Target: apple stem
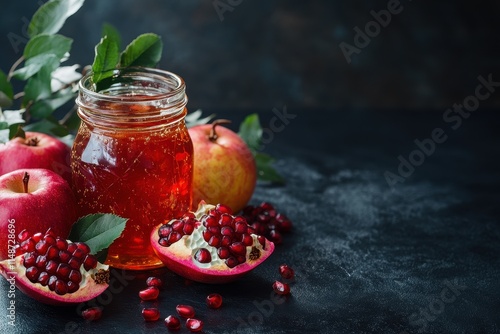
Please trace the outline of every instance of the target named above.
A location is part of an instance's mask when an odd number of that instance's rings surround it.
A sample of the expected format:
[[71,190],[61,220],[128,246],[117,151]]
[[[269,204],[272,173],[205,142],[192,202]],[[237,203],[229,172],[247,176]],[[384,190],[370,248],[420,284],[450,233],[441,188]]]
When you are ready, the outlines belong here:
[[29,139],[26,142],[27,145],[30,146],[37,146],[39,142],[39,139],[37,137],[33,137]]
[[30,177],[30,176],[28,172],[25,172],[22,180],[23,182],[24,193],[28,193],[28,185]]
[[209,136],[209,140],[213,142],[217,140],[218,136],[215,129],[217,125],[226,124],[232,123],[230,122],[232,121],[225,119],[217,119],[219,120],[215,120],[212,124],[212,127]]

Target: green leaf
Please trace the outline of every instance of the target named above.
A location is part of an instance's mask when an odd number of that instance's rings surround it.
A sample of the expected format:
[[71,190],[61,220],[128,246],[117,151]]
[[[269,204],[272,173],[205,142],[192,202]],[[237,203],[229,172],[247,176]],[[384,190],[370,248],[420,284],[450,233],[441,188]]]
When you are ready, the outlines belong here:
[[122,218],[112,214],[92,214],[81,218],[73,225],[68,240],[85,242],[90,248],[93,255],[100,251],[109,247],[114,240],[120,236],[124,229],[128,219]]
[[103,23],[102,33],[101,37],[107,37],[111,40],[115,42],[118,47],[119,50],[121,46],[121,36],[118,30],[113,26],[111,24],[105,23],[104,25]]
[[40,54],[31,58],[26,61],[24,67],[17,70],[12,73],[14,77],[20,80],[26,80],[36,74],[44,67],[50,70],[50,73],[56,69],[60,64],[59,60],[56,55],[52,54]]
[[4,72],[0,70],[0,108],[3,107],[8,107],[12,104],[13,94],[13,88],[11,84],[8,80],[7,77]]
[[51,116],[36,122],[31,123],[23,127],[27,131],[38,132],[50,134],[60,137],[66,136],[69,133],[67,128],[59,123],[57,119],[51,115]]
[[45,100],[54,111],[68,102],[75,99],[76,95],[77,94],[73,92],[72,88],[65,88],[67,89],[57,91],[57,92],[52,94],[49,99]]
[[30,109],[29,107],[30,115],[31,115],[36,119],[41,119],[45,118],[49,116],[53,113],[54,110],[49,103],[45,100],[40,100],[31,105]]
[[286,182],[284,179],[275,169],[272,165],[274,161],[272,157],[266,154],[260,152],[255,154],[255,159],[257,167],[258,175],[258,179],[261,181],[265,181],[278,183],[282,184]]
[[202,114],[202,110],[197,110],[195,111],[190,113],[186,115],[185,119],[186,125],[189,128],[197,125],[201,125],[209,123],[215,116],[215,114],[212,114],[206,117],[202,118],[201,119]]
[[163,48],[163,44],[160,36],[152,33],[147,33],[139,36],[129,44],[121,55],[120,67],[126,67],[135,66],[154,67],[157,65],[161,58]]
[[33,76],[28,80],[24,90],[25,94],[23,101],[23,104],[26,105],[30,102],[35,102],[47,98],[51,95],[51,75],[52,69],[51,67],[43,66],[38,72],[37,74]]
[[93,75],[93,79],[94,85],[106,78],[113,76],[115,70],[119,62],[119,49],[117,43],[113,40],[107,36],[106,36],[101,39],[100,43],[96,45],[95,50],[95,56],[94,61],[92,67]]
[[259,118],[258,114],[252,114],[248,115],[240,125],[238,135],[244,140],[251,150],[256,151],[259,149],[261,139],[263,130],[260,124]]
[[33,57],[37,56],[41,54],[51,54],[56,56],[60,60],[64,58],[65,54],[69,52],[71,48],[73,40],[64,36],[56,34],[57,35],[39,35],[34,37],[30,39],[24,50],[24,55],[25,59],[29,59]]
[[15,126],[10,126],[10,128],[9,139],[18,138],[26,139],[26,135],[24,130],[21,125],[17,125]]
[[83,4],[85,0],[51,0],[40,7],[33,16],[28,27],[28,33],[30,37],[33,37],[42,34],[54,34],[58,32],[65,23],[66,19],[78,11]]

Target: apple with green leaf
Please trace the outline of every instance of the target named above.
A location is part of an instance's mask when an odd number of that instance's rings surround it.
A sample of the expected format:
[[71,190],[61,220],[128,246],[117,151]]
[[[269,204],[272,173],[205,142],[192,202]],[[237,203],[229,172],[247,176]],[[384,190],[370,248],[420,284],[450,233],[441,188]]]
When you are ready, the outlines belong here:
[[12,252],[12,248],[19,233],[25,229],[31,234],[41,231],[45,232],[50,227],[55,234],[65,238],[69,234],[72,224],[77,220],[76,201],[74,195],[68,183],[59,175],[47,169],[20,169],[0,176],[0,260],[6,259]]
[[69,184],[71,181],[71,177],[70,158],[71,148],[60,140],[56,138],[46,134],[35,132],[24,132],[21,130],[18,135],[4,144],[0,144],[0,175],[24,168],[42,168],[51,170],[62,176]]

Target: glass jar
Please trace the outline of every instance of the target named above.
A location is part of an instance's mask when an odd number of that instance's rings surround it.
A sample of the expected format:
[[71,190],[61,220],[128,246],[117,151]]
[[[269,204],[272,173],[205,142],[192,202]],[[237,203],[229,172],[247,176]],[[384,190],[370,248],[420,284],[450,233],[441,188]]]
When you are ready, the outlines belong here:
[[193,146],[185,124],[187,98],[183,79],[175,74],[157,69],[143,68],[130,68],[116,71],[106,89],[97,91],[89,73],[81,79],[77,98],[78,114],[82,121],[74,142],[71,155],[72,181],[81,215],[96,213],[112,213],[129,219],[121,236],[113,242],[109,249],[106,263],[117,268],[140,270],[161,267],[162,263],[155,255],[149,243],[149,236],[154,226],[181,215],[190,209],[192,193]]

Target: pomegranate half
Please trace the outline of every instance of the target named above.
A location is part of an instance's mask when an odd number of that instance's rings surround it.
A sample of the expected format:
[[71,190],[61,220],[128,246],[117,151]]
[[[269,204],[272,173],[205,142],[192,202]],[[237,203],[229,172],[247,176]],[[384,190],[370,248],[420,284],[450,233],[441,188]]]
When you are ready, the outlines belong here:
[[53,305],[71,305],[87,301],[96,297],[105,291],[108,286],[109,276],[109,267],[98,262],[96,258],[90,253],[90,248],[83,242],[73,242],[57,237],[50,229],[45,234],[39,233],[29,236],[25,235],[18,249],[18,255],[14,258],[5,260],[0,262],[0,274],[10,282],[15,284],[18,289],[30,297],[43,303]]
[[150,240],[155,253],[170,270],[186,278],[203,283],[224,283],[236,280],[252,270],[268,258],[274,250],[274,244],[262,236],[256,235],[251,227],[247,224],[246,219],[240,216],[232,216],[231,208],[220,204],[214,206],[201,201],[196,212],[189,212],[181,218],[172,220],[166,224],[158,225],[151,233]]

